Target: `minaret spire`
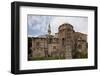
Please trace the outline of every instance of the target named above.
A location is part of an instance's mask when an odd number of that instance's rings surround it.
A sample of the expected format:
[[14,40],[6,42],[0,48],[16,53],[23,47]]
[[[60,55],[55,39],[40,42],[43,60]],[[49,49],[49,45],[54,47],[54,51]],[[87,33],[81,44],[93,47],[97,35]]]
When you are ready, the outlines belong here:
[[51,27],[49,23],[48,28],[48,33],[50,36],[51,32]]

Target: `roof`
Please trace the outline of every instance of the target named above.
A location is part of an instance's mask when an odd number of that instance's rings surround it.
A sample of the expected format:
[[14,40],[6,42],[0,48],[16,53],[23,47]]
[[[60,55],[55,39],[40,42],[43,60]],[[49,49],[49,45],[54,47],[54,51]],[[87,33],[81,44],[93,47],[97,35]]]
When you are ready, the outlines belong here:
[[59,26],[59,30],[60,28],[61,27],[66,25],[67,26],[71,26],[73,29],[73,26],[72,25],[68,23],[65,23]]
[[57,38],[58,37],[54,35],[50,35],[46,34],[47,35],[40,35],[36,37],[31,37],[34,38],[45,38],[49,37],[53,38]]

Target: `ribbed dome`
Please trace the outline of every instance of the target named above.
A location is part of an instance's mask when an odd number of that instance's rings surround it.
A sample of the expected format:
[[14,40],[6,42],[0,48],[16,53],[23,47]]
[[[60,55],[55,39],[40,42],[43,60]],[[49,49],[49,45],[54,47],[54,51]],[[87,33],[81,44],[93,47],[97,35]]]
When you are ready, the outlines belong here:
[[73,30],[73,26],[72,25],[68,23],[65,23],[59,26],[59,31],[62,27],[63,30],[63,26],[65,28],[72,28]]

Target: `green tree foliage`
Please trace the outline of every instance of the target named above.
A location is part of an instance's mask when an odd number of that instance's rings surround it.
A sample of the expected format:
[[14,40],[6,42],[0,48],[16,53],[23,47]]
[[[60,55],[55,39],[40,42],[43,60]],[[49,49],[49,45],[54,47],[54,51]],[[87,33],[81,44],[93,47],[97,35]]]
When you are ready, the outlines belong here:
[[79,58],[88,58],[88,54],[86,50],[80,52],[80,51],[77,50],[79,49],[74,49],[76,50],[73,50],[72,56],[74,59]]

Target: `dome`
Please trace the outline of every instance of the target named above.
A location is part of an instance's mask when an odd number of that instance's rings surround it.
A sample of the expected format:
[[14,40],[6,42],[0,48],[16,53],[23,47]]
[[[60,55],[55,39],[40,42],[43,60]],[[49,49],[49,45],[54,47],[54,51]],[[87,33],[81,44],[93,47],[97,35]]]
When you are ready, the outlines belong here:
[[60,30],[68,28],[73,29],[73,26],[72,25],[68,23],[63,23],[65,24],[60,25],[58,29]]

